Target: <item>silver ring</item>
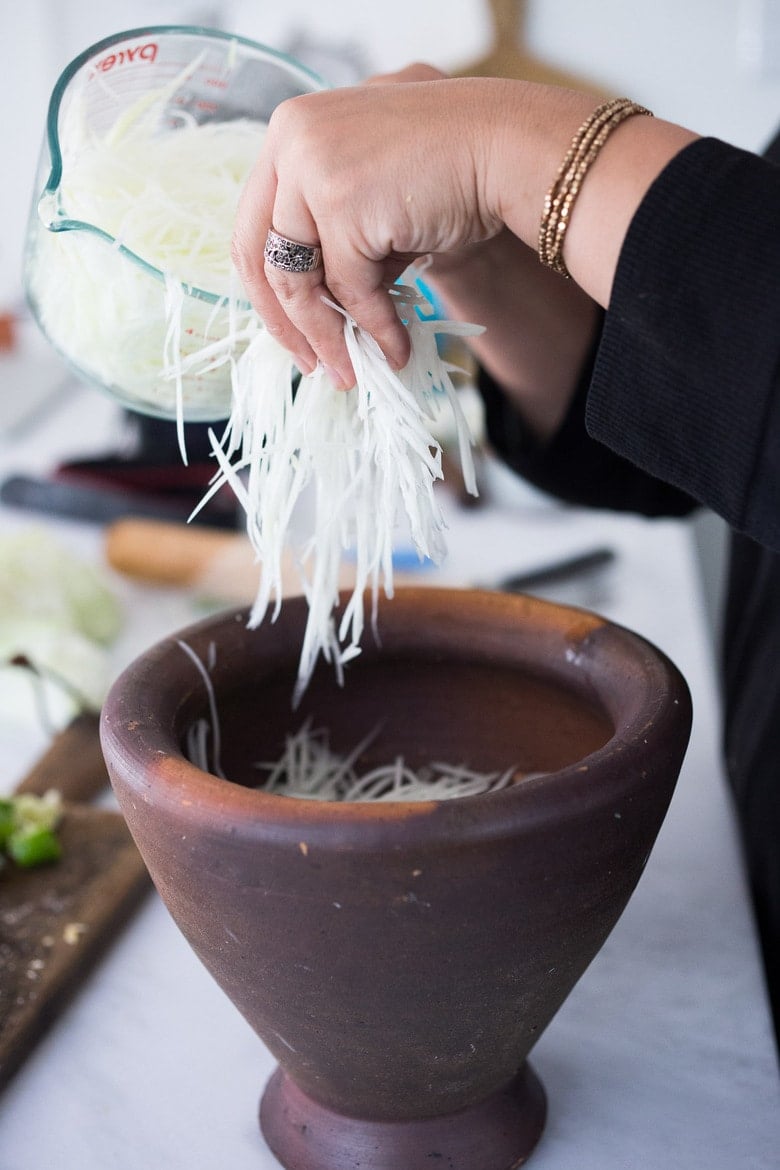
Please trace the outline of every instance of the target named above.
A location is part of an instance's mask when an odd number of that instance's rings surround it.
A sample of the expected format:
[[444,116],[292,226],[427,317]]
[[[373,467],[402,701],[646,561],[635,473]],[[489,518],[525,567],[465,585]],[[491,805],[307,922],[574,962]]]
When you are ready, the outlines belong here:
[[283,271],[297,274],[308,273],[319,267],[322,257],[321,247],[302,244],[280,235],[271,229],[268,233],[264,251],[265,261],[272,266]]

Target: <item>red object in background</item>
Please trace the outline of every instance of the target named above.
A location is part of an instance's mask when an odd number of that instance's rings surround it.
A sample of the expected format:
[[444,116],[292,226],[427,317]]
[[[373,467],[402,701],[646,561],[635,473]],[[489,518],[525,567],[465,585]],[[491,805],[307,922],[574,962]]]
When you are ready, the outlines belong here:
[[0,352],[5,352],[10,351],[15,348],[17,338],[16,333],[16,318],[11,312],[0,312]]

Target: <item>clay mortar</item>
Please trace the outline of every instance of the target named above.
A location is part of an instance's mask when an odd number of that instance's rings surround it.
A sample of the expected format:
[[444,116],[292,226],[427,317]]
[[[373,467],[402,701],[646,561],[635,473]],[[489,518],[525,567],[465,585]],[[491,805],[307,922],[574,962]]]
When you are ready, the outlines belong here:
[[[370,638],[339,689],[330,666],[320,667],[298,711],[290,705],[306,613],[303,599],[287,600],[277,622],[249,632],[244,610],[212,617],[147,651],[117,680],[103,710],[104,753],[119,802],[160,894],[196,953],[279,1062],[261,1104],[261,1125],[269,1146],[289,1170],[506,1170],[524,1162],[545,1126],[545,1093],[526,1060],[532,1047],[612,930],[639,879],[669,804],[688,739],[691,716],[686,684],[670,660],[638,636],[589,613],[524,597],[428,588],[403,590],[379,607],[380,648]],[[442,802],[337,804],[264,794],[254,789],[257,761],[279,758],[286,735],[310,717],[345,752],[378,726],[365,767],[404,756],[414,767],[438,758],[484,770],[516,767],[518,781],[504,791]],[[183,748],[189,727],[209,713],[205,683],[178,638],[209,664],[222,734],[222,779],[187,762]]]

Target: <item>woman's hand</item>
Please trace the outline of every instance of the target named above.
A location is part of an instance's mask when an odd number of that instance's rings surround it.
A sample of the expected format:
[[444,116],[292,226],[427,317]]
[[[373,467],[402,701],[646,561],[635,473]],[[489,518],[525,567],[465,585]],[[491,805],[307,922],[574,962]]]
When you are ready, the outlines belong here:
[[[580,292],[534,259],[544,199],[576,130],[593,111],[594,99],[588,94],[514,80],[487,78],[447,78],[425,65],[365,85],[301,96],[282,103],[271,117],[264,147],[243,194],[234,230],[234,260],[249,296],[266,325],[308,373],[319,359],[341,386],[353,385],[354,376],[343,339],[343,319],[322,298],[334,300],[377,340],[391,364],[400,369],[408,359],[408,339],[387,290],[414,257],[432,253],[445,297],[458,314],[489,327],[480,357],[497,358],[499,378],[518,361],[524,336],[538,339],[537,353],[553,353],[556,383],[571,381],[569,366],[585,354],[597,315],[591,299],[606,308],[625,231],[648,186],[675,153],[696,136],[680,127],[645,117],[630,118],[612,133],[586,177],[566,232],[565,259]],[[323,264],[310,273],[285,273],[263,262],[264,245],[270,228],[293,241],[322,247]],[[522,395],[531,376],[538,395],[545,395],[544,360],[507,387]],[[550,302],[543,312],[524,321],[524,312],[540,297]],[[538,420],[541,434],[561,412],[560,404]],[[479,273],[479,296],[468,293],[468,280]]]
[[[337,300],[372,335],[397,369],[408,360],[408,336],[398,319],[387,289],[415,256],[452,251],[498,234],[503,222],[483,179],[492,172],[490,156],[495,136],[494,108],[479,95],[485,83],[445,79],[430,67],[416,66],[390,78],[378,78],[364,86],[302,96],[283,103],[272,115],[264,147],[242,198],[235,229],[234,260],[249,295],[268,328],[296,355],[299,365],[308,372],[319,358],[347,386],[354,380],[343,340],[343,320],[321,298]],[[262,262],[266,236],[269,228],[297,242],[321,246],[324,266],[308,274],[287,274]]]

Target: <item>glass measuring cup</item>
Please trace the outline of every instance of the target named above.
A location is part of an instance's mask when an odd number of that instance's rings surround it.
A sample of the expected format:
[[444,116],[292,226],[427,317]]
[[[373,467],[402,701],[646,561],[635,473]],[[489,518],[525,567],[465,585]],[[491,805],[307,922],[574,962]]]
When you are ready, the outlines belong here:
[[[230,363],[241,353],[258,324],[230,268],[229,244],[232,216],[241,186],[262,141],[263,129],[275,107],[284,99],[326,87],[314,73],[282,53],[229,33],[186,25],[140,28],[108,37],[83,52],[62,72],[51,97],[26,240],[25,289],[32,310],[44,334],[78,374],[134,410],[153,416],[191,421],[217,420],[230,413]],[[197,222],[201,203],[213,212],[208,229]]]

